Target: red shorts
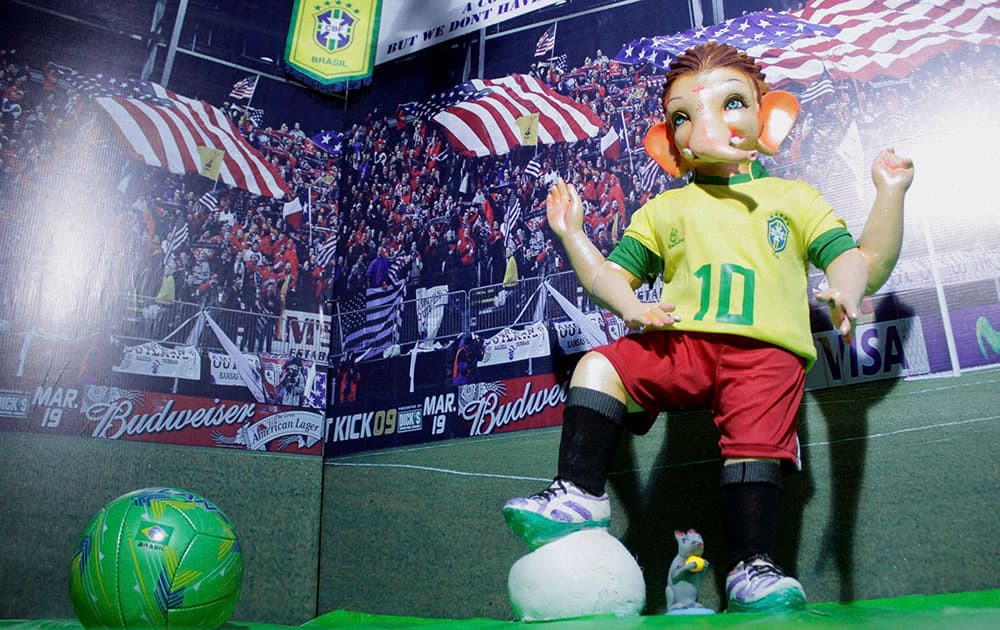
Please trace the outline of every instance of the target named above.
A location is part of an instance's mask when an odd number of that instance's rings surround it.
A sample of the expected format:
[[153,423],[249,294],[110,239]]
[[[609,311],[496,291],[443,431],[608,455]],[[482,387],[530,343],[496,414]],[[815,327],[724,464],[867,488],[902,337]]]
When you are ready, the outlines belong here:
[[611,344],[594,349],[612,363],[630,397],[648,413],[646,426],[630,427],[640,434],[648,430],[659,412],[694,407],[709,407],[720,434],[719,443],[722,455],[727,458],[774,458],[800,465],[800,452],[796,429],[796,416],[804,393],[805,359],[771,344],[740,336],[672,331],[652,331],[626,336]]

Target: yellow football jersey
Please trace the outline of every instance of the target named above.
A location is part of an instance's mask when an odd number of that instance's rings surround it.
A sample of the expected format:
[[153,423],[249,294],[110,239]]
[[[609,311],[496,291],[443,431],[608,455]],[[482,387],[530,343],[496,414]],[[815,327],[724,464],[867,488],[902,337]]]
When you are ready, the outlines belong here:
[[807,359],[810,366],[817,358],[810,331],[807,292],[808,266],[810,261],[822,270],[836,257],[857,245],[821,194],[807,183],[768,176],[761,164],[754,162],[750,173],[727,179],[700,177],[682,188],[661,193],[634,213],[619,245],[608,258],[644,280],[662,273],[664,285],[660,301],[674,304],[681,319],[675,329],[741,335],[772,343]]

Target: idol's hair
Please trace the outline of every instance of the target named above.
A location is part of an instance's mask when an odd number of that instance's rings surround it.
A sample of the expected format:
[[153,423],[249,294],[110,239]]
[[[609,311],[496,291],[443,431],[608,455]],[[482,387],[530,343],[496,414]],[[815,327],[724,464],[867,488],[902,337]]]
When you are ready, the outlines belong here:
[[733,68],[746,74],[752,79],[757,91],[758,99],[768,92],[768,88],[762,68],[753,58],[733,46],[711,41],[690,48],[675,58],[669,65],[664,84],[661,102],[665,105],[666,98],[673,83],[681,76],[709,71],[720,68]]

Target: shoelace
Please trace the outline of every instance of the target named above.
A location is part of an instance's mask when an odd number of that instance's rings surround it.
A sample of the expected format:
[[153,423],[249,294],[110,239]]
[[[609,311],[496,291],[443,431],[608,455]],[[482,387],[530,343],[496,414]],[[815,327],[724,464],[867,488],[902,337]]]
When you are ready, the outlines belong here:
[[549,487],[533,495],[530,497],[548,501],[554,498],[558,495],[567,493],[568,491],[564,483],[560,480],[555,480]]
[[[784,571],[779,567],[765,554],[758,554],[744,561],[744,565],[746,568],[750,577],[763,577],[768,576],[785,577]],[[756,563],[759,559],[762,563]]]

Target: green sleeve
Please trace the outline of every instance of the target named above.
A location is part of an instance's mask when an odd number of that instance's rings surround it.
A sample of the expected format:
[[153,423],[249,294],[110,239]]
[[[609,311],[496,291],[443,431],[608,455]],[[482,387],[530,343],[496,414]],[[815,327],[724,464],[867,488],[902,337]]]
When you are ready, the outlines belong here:
[[808,254],[810,262],[818,268],[825,271],[826,267],[836,258],[843,253],[859,246],[847,230],[843,228],[835,228],[823,233],[810,244]]
[[635,238],[625,235],[610,254],[607,259],[624,268],[642,281],[652,280],[663,273],[663,261],[661,257],[643,245]]

